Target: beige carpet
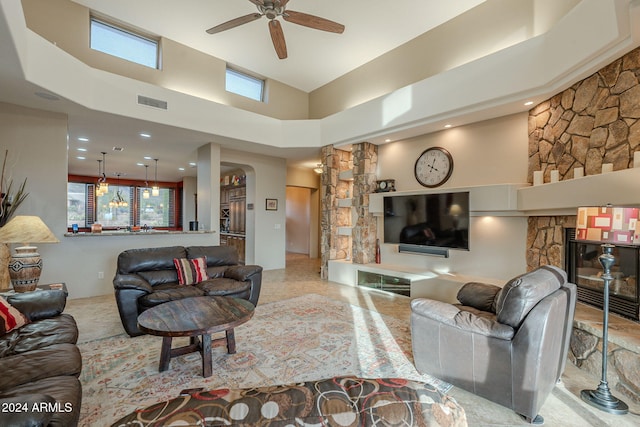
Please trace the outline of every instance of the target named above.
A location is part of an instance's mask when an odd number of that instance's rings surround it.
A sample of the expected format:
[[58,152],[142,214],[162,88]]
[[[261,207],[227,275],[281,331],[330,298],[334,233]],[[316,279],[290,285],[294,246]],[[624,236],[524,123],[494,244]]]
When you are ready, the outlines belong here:
[[[90,426],[107,425],[133,410],[176,396],[182,389],[200,387],[209,389],[260,386],[312,380],[342,375],[354,375],[371,378],[380,377],[398,377],[433,383],[445,392],[449,385],[417,372],[411,358],[409,326],[406,322],[342,302],[313,294],[258,306],[252,320],[236,329],[237,354],[229,355],[223,346],[213,349],[214,374],[209,378],[203,379],[200,354],[195,353],[172,359],[170,369],[162,373],[157,372],[161,337],[145,336],[133,338],[123,335],[81,343],[80,347],[85,365],[80,379],[83,385],[83,398],[81,425]],[[178,338],[173,345],[187,343]]]

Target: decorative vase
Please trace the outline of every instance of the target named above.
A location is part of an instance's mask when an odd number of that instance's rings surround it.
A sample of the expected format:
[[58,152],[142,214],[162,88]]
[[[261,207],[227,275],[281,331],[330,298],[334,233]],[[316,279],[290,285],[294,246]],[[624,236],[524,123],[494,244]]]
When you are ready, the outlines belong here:
[[375,261],[376,264],[380,264],[381,262],[381,252],[379,239],[376,239]]
[[37,287],[42,269],[42,260],[39,253],[37,253],[37,248],[33,246],[24,246],[26,247],[16,248],[16,253],[11,260],[8,268],[14,290],[19,293],[34,291]]

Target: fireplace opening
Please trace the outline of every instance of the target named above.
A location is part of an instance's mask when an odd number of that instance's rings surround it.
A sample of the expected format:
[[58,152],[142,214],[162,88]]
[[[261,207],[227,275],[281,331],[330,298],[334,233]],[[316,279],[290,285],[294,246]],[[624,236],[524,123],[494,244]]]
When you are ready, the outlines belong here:
[[[604,283],[602,278],[603,270],[598,258],[602,251],[600,244],[575,241],[575,229],[567,227],[565,236],[566,248],[565,263],[569,281],[577,285],[577,300],[602,309],[604,292],[603,291]],[[636,321],[640,321],[640,309],[638,276],[640,272],[640,247],[632,246],[616,245],[613,252],[616,262],[611,271],[614,278],[610,284],[610,298],[609,305],[610,311]]]

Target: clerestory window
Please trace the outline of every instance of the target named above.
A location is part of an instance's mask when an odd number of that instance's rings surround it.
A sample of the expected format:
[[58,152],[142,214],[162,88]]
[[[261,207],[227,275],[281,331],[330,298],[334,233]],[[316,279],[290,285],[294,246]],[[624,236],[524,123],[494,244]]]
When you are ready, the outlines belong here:
[[264,100],[264,93],[265,81],[256,77],[250,75],[227,67],[226,72],[226,78],[225,89],[230,92],[255,100],[261,102]]
[[93,17],[91,17],[90,24],[90,48],[114,56],[149,67],[159,69],[159,45],[158,40],[138,34],[126,29]]

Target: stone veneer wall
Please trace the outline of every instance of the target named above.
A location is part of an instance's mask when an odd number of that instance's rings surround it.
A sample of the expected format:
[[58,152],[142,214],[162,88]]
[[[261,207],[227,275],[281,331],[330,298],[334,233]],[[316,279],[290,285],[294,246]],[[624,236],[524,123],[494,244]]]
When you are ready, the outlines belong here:
[[542,170],[548,183],[550,170],[557,169],[561,180],[573,178],[573,167],[584,167],[585,176],[601,173],[602,163],[613,163],[614,171],[633,167],[633,153],[640,150],[640,48],[637,48],[599,71],[532,109],[529,116],[529,157],[528,180],[531,184],[533,171]]
[[376,187],[377,150],[377,146],[366,142],[354,145],[352,153],[353,157],[353,173],[354,177],[353,186],[353,208],[355,211],[356,221],[353,225],[352,240],[352,259],[354,263],[363,264],[375,262],[375,249],[377,233],[377,220],[369,211],[369,195]]
[[[532,183],[533,171],[542,170],[545,182],[549,182],[550,170],[558,169],[561,180],[572,179],[574,167],[584,167],[585,176],[601,173],[603,163],[613,163],[615,171],[633,167],[633,153],[640,150],[640,47],[534,108],[529,113],[529,151],[528,182]],[[549,264],[565,268],[565,228],[575,228],[575,216],[546,216],[542,217],[530,217],[528,221],[526,262],[528,272],[542,265]],[[640,354],[613,344],[608,343],[609,354],[608,381],[613,392],[618,393],[637,411],[640,406]],[[583,329],[575,324],[572,336],[569,358],[576,366],[591,373],[597,378],[601,376],[602,341],[595,331]]]

